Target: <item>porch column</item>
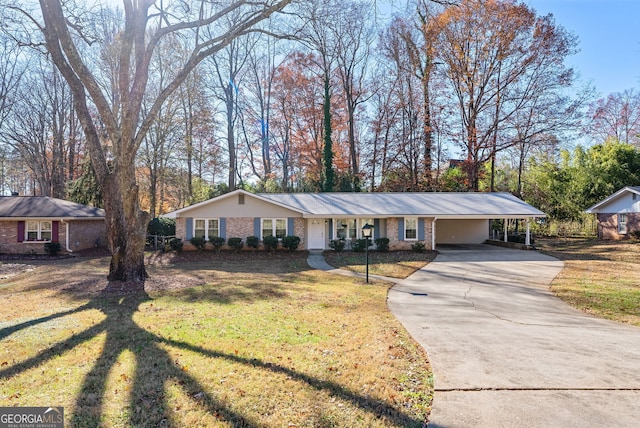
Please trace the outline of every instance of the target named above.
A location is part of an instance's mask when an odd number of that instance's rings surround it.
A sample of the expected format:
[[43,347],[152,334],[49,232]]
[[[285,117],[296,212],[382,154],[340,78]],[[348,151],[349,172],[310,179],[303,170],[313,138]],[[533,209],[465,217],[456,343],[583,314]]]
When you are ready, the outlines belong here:
[[435,218],[432,221],[432,228],[431,233],[432,231],[432,237],[431,250],[435,250],[436,244],[436,222],[437,218],[433,217]]
[[505,218],[504,221],[504,242],[508,242],[508,233],[507,228],[508,230],[508,219]]
[[526,230],[525,245],[529,246],[530,244],[531,246],[530,235],[530,219],[528,218],[525,220],[526,224]]

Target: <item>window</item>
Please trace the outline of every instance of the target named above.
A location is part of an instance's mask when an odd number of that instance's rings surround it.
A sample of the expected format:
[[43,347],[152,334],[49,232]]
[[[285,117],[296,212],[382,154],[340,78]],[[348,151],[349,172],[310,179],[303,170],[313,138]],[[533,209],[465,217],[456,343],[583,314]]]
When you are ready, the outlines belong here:
[[404,222],[405,230],[405,240],[417,240],[417,227],[418,223],[417,218],[405,218]]
[[356,219],[336,219],[336,235],[337,239],[355,239],[357,236],[357,228]]
[[220,236],[219,223],[219,219],[195,219],[194,226],[194,231],[193,236],[203,238],[206,240],[210,240],[211,238]]
[[51,241],[52,237],[52,221],[27,221],[25,227],[25,235],[26,241]]
[[262,220],[262,225],[261,229],[262,233],[262,238],[269,236],[274,236],[280,239],[284,238],[287,234],[287,220],[282,218],[278,219],[270,219],[266,218]]
[[361,228],[366,224],[374,225],[374,219],[336,219],[334,223],[336,228],[336,239],[353,239],[362,238],[362,233]]
[[618,214],[618,232],[621,234],[626,234],[627,232],[627,215],[625,214]]

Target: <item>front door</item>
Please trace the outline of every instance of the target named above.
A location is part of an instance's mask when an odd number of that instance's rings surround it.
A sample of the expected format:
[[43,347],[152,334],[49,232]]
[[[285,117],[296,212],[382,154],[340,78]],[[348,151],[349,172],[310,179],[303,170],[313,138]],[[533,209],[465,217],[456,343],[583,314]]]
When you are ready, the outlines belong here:
[[308,225],[309,226],[308,233],[309,244],[308,245],[308,249],[325,249],[325,241],[324,237],[325,229],[325,225],[324,220],[320,219],[310,219]]

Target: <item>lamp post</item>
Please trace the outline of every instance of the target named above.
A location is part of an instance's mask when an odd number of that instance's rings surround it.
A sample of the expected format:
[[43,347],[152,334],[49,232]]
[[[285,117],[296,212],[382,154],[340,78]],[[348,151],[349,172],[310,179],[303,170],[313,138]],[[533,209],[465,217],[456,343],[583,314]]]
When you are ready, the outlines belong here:
[[366,242],[366,283],[369,283],[369,257],[368,253],[369,243],[369,239],[371,238],[372,232],[374,227],[371,225],[367,223],[362,228],[362,236],[365,238]]

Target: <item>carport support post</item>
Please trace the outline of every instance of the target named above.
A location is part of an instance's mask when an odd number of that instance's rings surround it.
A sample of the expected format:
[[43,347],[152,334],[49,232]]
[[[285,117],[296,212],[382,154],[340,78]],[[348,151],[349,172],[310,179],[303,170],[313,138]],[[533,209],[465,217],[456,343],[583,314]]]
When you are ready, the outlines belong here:
[[508,242],[508,233],[507,228],[508,230],[508,219],[505,218],[504,221],[504,242]]
[[526,221],[526,230],[525,245],[529,246],[531,245],[530,234],[530,219],[527,218]]

